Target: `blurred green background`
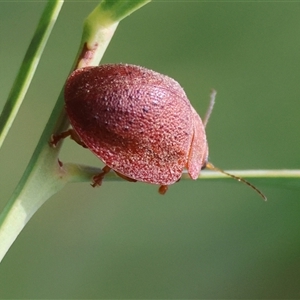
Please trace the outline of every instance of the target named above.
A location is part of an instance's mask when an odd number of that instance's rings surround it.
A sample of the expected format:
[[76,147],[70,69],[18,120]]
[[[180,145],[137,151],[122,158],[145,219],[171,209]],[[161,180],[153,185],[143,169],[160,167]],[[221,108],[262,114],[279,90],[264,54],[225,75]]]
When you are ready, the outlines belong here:
[[[125,182],[105,182],[101,188],[92,189],[89,184],[72,184],[46,202],[25,228],[0,265],[0,298],[257,298],[300,298],[300,181],[272,181],[265,179],[251,181],[269,197],[266,203],[252,190],[233,180],[184,180],[171,187],[165,196],[158,195],[156,186]],[[216,106],[207,128],[211,160],[216,166],[226,169],[299,169],[300,51],[300,2],[250,2],[154,1],[122,21],[101,63],[125,62],[141,65],[173,77],[183,86],[194,107],[203,116],[208,105],[210,88],[218,90]],[[25,168],[70,69],[80,41],[83,20],[98,2],[66,1],[49,41],[23,106],[0,152],[0,210],[4,206]],[[5,101],[46,2],[0,2],[0,110]],[[100,166],[100,161],[88,151],[67,140],[60,155],[63,161],[71,161]]]

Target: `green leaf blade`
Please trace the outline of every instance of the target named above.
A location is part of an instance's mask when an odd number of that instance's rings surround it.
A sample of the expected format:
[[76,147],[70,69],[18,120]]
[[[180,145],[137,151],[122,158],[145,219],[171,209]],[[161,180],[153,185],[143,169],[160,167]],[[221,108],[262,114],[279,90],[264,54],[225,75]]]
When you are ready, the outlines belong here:
[[48,1],[48,2],[44,10],[30,44],[25,55],[20,69],[15,80],[12,88],[2,112],[0,116],[0,149],[2,145],[23,101],[31,82],[46,44],[56,21],[59,13],[63,4],[63,1],[59,0]]

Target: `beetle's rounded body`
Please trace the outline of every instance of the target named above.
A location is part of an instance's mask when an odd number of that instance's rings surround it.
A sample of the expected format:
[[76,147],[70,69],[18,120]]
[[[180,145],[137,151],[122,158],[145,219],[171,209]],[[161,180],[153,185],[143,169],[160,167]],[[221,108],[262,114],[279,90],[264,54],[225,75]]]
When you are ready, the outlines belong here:
[[67,80],[65,91],[65,98],[66,110],[72,126],[85,145],[93,152],[109,167],[121,174],[138,181],[163,185],[169,185],[180,179],[183,169],[187,168],[191,178],[196,179],[201,169],[207,163],[208,148],[204,126],[200,118],[192,106],[180,85],[173,79],[142,67],[122,64],[112,64],[85,68],[74,71]]

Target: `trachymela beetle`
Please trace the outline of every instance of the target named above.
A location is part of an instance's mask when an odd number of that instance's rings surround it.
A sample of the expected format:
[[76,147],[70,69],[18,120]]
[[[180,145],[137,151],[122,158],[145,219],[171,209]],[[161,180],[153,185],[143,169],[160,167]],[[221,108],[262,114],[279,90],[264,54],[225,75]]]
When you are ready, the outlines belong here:
[[214,168],[208,161],[208,147],[205,130],[205,126],[210,114],[215,93],[213,95],[209,111],[203,122],[191,104],[181,86],[172,78],[142,67],[126,64],[108,64],[95,67],[88,67],[76,70],[68,78],[65,87],[65,108],[73,129],[53,138],[54,145],[60,139],[70,135],[75,140],[88,148],[106,164],[102,173],[94,177],[93,186],[100,185],[105,174],[112,169],[120,176],[131,181],[140,181],[160,185],[160,193],[164,194],[168,186],[178,181],[186,168],[191,179],[197,179],[201,170],[206,167]]

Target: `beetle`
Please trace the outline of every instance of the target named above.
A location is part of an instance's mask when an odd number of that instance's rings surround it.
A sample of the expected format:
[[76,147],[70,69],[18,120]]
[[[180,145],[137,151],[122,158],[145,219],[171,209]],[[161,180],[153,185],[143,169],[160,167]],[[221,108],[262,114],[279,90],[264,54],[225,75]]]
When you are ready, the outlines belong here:
[[[216,91],[212,91],[209,109],[203,121],[191,104],[182,88],[177,81],[167,76],[140,66],[125,64],[107,64],[94,67],[87,67],[75,70],[67,79],[64,92],[65,100],[65,109],[73,128],[53,138],[51,143],[56,144],[60,139],[69,136],[83,146],[88,148],[99,158],[104,162],[105,166],[100,174],[94,177],[92,186],[101,185],[104,176],[112,169],[121,177],[130,181],[138,181],[160,185],[159,191],[162,195],[167,191],[168,186],[180,180],[183,170],[186,168],[191,179],[197,179],[201,170],[207,167],[227,173],[214,167],[208,160],[208,146],[205,128],[213,107]],[[227,174],[232,177],[241,180],[232,175]]]

